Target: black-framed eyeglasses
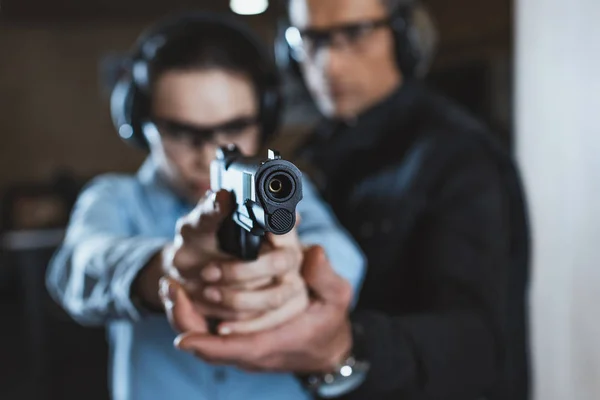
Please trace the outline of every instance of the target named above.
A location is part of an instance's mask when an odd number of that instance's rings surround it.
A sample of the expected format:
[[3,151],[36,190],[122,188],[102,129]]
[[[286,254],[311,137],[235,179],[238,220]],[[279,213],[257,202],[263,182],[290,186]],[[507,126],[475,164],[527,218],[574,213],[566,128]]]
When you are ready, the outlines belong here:
[[240,117],[215,126],[200,126],[169,119],[156,117],[151,119],[161,136],[179,143],[195,147],[200,147],[215,140],[216,135],[222,135],[232,138],[245,132],[250,128],[258,125],[258,117]]
[[316,29],[312,28],[301,30],[292,26],[288,28],[285,33],[285,39],[292,50],[293,56],[297,61],[302,61],[308,56],[313,56],[321,49],[334,45],[342,45],[345,47],[351,47],[356,45],[362,40],[367,37],[376,30],[382,28],[386,28],[391,26],[391,20],[387,17],[382,19],[367,21],[361,21],[338,25],[325,29]]

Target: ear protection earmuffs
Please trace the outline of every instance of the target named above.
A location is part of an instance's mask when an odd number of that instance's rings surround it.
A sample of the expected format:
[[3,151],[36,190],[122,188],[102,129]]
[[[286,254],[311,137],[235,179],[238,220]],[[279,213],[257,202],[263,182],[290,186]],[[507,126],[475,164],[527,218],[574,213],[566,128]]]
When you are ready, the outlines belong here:
[[[397,8],[390,16],[390,27],[393,31],[395,42],[395,50],[398,67],[405,77],[410,78],[416,76],[423,57],[420,47],[418,33],[413,24],[412,18],[413,14],[413,9],[418,3],[414,2],[409,5],[404,5]],[[286,32],[290,25],[289,20],[281,20],[278,26],[278,32],[275,45],[275,52],[277,64],[283,70],[291,70],[295,75],[300,73],[298,62],[293,56],[293,52],[286,38]]]
[[150,73],[153,61],[159,51],[167,46],[176,38],[184,34],[193,38],[195,28],[205,29],[211,26],[228,29],[239,37],[239,46],[250,46],[257,56],[248,62],[256,62],[260,75],[255,83],[259,94],[259,119],[262,129],[262,138],[265,142],[277,129],[281,113],[282,99],[279,74],[275,63],[268,49],[254,32],[244,25],[224,15],[212,13],[187,13],[169,17],[144,32],[137,41],[127,63],[129,67],[126,74],[117,83],[112,91],[110,107],[113,124],[122,139],[133,146],[148,150],[148,144],[143,130],[150,117]]

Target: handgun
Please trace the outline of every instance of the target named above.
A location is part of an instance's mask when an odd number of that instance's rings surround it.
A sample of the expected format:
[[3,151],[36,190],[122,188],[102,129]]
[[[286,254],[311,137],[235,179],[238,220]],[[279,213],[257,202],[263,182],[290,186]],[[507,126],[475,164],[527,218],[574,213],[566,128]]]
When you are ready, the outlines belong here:
[[302,173],[294,164],[281,158],[279,152],[269,149],[267,158],[244,156],[235,145],[217,148],[217,157],[211,164],[211,189],[214,193],[224,189],[231,193],[235,205],[231,214],[226,217],[218,231],[218,240],[223,251],[239,259],[247,261],[256,259],[266,233],[281,235],[289,233],[296,225],[296,207],[302,199]]

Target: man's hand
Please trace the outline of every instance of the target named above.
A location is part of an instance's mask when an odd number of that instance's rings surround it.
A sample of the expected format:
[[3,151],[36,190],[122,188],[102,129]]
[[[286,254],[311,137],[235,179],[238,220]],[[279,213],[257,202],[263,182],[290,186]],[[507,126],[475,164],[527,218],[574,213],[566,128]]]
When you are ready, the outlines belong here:
[[307,310],[295,319],[274,329],[248,335],[235,335],[224,337],[216,337],[205,334],[202,330],[182,334],[176,340],[176,347],[188,351],[209,362],[220,364],[232,364],[251,371],[272,371],[305,373],[318,372],[328,372],[350,352],[352,339],[348,314],[352,293],[349,283],[334,272],[320,247],[314,247],[306,251],[303,266],[303,276],[314,296]]

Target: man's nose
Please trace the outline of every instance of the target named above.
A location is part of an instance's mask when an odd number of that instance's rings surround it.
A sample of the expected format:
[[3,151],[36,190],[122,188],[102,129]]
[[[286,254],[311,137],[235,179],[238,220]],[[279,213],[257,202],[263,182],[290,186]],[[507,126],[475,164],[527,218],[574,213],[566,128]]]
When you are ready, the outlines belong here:
[[324,65],[324,70],[328,78],[335,78],[343,74],[345,70],[346,60],[346,56],[345,51],[343,48],[336,46],[330,46],[323,50],[323,54],[322,65]]
[[352,44],[350,39],[346,35],[341,32],[335,32],[330,38],[327,44],[323,48],[323,55],[327,73],[332,77],[345,72],[347,68],[346,68],[349,61],[348,56],[352,51]]

